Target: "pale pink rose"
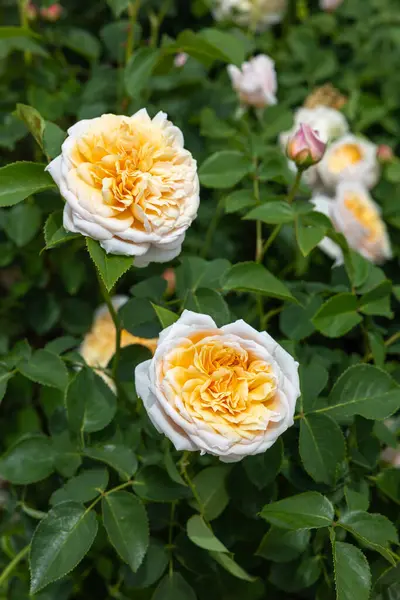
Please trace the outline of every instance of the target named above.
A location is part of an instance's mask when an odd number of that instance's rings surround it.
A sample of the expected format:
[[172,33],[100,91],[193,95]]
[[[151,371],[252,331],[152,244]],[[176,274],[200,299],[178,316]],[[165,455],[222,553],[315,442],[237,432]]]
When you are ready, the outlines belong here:
[[289,139],[286,150],[288,158],[296,164],[298,168],[307,168],[320,162],[326,150],[326,145],[319,136],[318,132],[306,124],[301,124],[300,127],[294,135]]
[[333,12],[335,10],[342,4],[343,0],[320,0],[320,7],[321,9],[329,12]]
[[137,393],[142,400],[149,417],[157,430],[169,438],[177,450],[197,451],[214,455],[224,462],[237,462],[247,456],[265,452],[293,424],[296,401],[300,394],[298,364],[267,332],[259,332],[241,320],[219,328],[210,316],[185,310],[176,322],[161,333],[153,359],[139,364],[135,371],[135,382]]
[[51,22],[55,22],[60,19],[61,16],[63,11],[61,4],[57,3],[55,3],[48,7],[45,7],[41,8],[40,13],[43,19],[44,19]]
[[188,58],[188,54],[184,52],[181,52],[176,55],[174,59],[174,66],[178,68],[182,68],[186,63]]
[[276,92],[277,94],[277,79],[274,60],[265,55],[261,54],[242,64],[241,69],[234,65],[229,65],[227,69],[234,89],[237,93],[242,104],[259,108],[263,108],[269,105],[273,105],[277,103]]
[[393,161],[394,157],[394,153],[391,147],[385,144],[382,144],[378,146],[377,151],[377,156],[378,160],[382,163],[388,163]]

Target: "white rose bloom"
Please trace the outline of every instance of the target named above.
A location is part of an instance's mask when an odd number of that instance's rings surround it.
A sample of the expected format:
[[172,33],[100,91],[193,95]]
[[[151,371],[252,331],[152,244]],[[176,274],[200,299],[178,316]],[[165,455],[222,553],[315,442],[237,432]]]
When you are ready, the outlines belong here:
[[[294,124],[291,130],[282,133],[279,138],[282,149],[285,152],[289,140],[298,130],[301,124],[305,124],[309,126],[318,133],[320,139],[327,144],[340,137],[344,136],[349,130],[349,125],[343,114],[337,110],[326,106],[320,105],[314,108],[300,108],[296,110],[294,117]],[[319,168],[320,165],[309,168],[303,175],[305,181],[312,187],[321,187],[319,175]],[[290,160],[289,164],[292,170],[297,171],[296,166]]]
[[135,256],[135,266],[145,266],[151,262],[166,262],[179,255],[186,231],[196,217],[199,204],[199,185],[196,162],[189,151],[185,150],[182,132],[167,120],[167,115],[160,111],[152,120],[143,108],[131,117],[109,114],[93,119],[80,121],[68,130],[68,136],[62,146],[62,153],[48,165],[48,169],[66,202],[64,210],[64,228],[68,231],[79,233],[97,240],[108,253]]
[[265,452],[293,422],[296,400],[300,395],[298,371],[298,363],[266,332],[260,333],[241,320],[218,329],[211,317],[186,310],[177,322],[162,332],[153,359],[138,365],[135,372],[136,389],[143,402],[149,416],[158,431],[165,434],[173,443],[177,450],[199,451],[217,456],[224,462],[237,462],[246,456]]
[[[324,253],[335,261],[335,266],[339,266],[343,264],[344,260],[343,253],[339,245],[334,242],[329,238],[325,236],[318,245],[318,246]],[[335,201],[323,194],[317,194],[311,198],[311,202],[314,206],[316,211],[321,213],[331,219],[333,207]]]
[[274,61],[266,55],[261,54],[242,64],[241,69],[234,65],[229,65],[227,69],[234,89],[237,93],[242,104],[262,108],[266,106],[276,104],[277,80]]
[[335,189],[338,184],[343,181],[351,181],[360,182],[370,189],[375,186],[379,179],[380,175],[380,167],[377,156],[377,146],[368,141],[350,134],[341,138],[332,144],[328,148],[323,159],[318,166],[318,173],[324,185],[328,188]]
[[287,6],[287,0],[214,0],[213,16],[217,21],[226,20],[230,20],[244,27],[251,27],[256,30],[262,31],[275,24],[281,21],[285,13]]
[[[98,369],[97,372],[106,382],[115,392],[115,386],[112,380],[103,371],[108,365],[115,352],[116,346],[116,333],[115,326],[107,306],[104,304],[95,311],[93,322],[91,329],[85,336],[81,345],[79,351],[88,366]],[[144,346],[154,353],[157,343],[157,339],[150,339],[135,337],[126,330],[122,330],[121,335],[121,348],[131,345],[140,345]],[[118,310],[130,299],[127,296],[119,295],[113,297],[112,302],[115,309]]]

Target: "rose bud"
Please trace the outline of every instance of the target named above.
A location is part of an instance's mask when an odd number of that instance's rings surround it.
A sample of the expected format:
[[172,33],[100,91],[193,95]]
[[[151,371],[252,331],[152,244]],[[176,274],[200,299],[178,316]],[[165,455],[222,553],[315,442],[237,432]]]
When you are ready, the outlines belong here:
[[57,3],[55,3],[48,7],[45,7],[41,9],[40,13],[43,19],[44,19],[51,22],[55,22],[60,19],[61,16],[63,11],[61,4]]
[[37,19],[38,15],[38,10],[36,6],[32,3],[28,2],[25,7],[25,14],[28,19],[28,20],[33,21]]
[[382,144],[378,146],[377,151],[377,157],[380,163],[389,163],[393,161],[394,157],[394,153],[391,147],[387,145],[383,144]]
[[343,0],[320,0],[320,8],[328,12],[332,12],[334,11],[342,4]]
[[326,147],[326,145],[320,138],[318,132],[306,124],[301,124],[299,129],[288,141],[286,150],[288,158],[296,164],[299,169],[306,169],[320,162],[324,155]]
[[175,272],[173,268],[169,268],[164,271],[162,277],[167,283],[166,295],[169,296],[173,295],[175,291],[176,287],[176,276]]
[[242,64],[241,69],[234,65],[229,65],[227,68],[229,76],[231,80],[233,89],[237,92],[239,98],[242,105],[253,106],[257,108],[263,108],[267,106],[276,104],[277,80],[274,61],[265,55],[259,55]]
[[176,322],[161,333],[153,359],[143,362],[136,367],[135,374],[136,389],[154,426],[171,440],[177,450],[197,451],[217,456],[222,462],[237,462],[247,456],[266,452],[293,423],[296,401],[300,394],[298,364],[267,332],[259,332],[242,320],[219,328],[210,316],[185,310]]
[[178,68],[182,68],[186,63],[188,58],[188,54],[184,52],[181,52],[176,55],[174,59],[174,66]]

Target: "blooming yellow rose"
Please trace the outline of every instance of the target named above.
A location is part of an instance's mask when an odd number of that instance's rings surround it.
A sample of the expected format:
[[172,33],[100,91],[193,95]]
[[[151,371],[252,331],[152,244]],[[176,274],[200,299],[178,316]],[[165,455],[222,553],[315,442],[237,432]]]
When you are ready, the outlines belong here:
[[[115,352],[116,346],[116,333],[115,326],[110,313],[106,305],[103,305],[96,311],[91,330],[86,335],[80,348],[80,353],[87,365],[96,368],[106,368]],[[131,345],[141,345],[147,348],[154,354],[157,344],[157,339],[150,339],[140,338],[132,335],[124,329],[121,334],[121,348]],[[128,297],[124,296],[115,296],[113,299],[113,305],[117,310],[127,302]],[[114,390],[114,385],[112,381],[103,371],[99,370],[98,373]]]
[[167,262],[180,253],[186,231],[196,217],[199,204],[199,185],[196,162],[188,150],[184,150],[184,140],[181,131],[167,120],[167,115],[160,111],[152,120],[144,108],[131,117],[109,114],[89,120],[82,120],[68,130],[68,137],[63,144],[61,154],[48,165],[48,169],[66,201],[63,223],[65,230],[85,235],[97,240],[108,253],[135,256],[135,266],[145,266],[151,262]]
[[236,462],[248,455],[261,453],[268,449],[293,422],[296,400],[300,394],[297,362],[270,336],[265,332],[260,333],[241,320],[219,329],[210,316],[184,311],[179,320],[161,333],[153,359],[139,364],[135,372],[135,382],[138,395],[142,400],[149,416],[156,428],[170,438],[177,450],[199,451],[215,455],[225,462]]

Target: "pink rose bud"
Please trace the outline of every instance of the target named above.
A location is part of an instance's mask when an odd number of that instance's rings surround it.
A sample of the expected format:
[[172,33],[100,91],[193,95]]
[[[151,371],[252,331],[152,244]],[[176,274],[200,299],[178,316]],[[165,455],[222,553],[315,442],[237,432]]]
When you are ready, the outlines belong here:
[[26,5],[25,9],[25,13],[29,21],[35,21],[38,15],[38,10],[36,6],[32,3],[30,2]]
[[174,59],[174,66],[178,68],[182,68],[186,63],[188,58],[188,54],[184,52],[181,52],[176,55]]
[[342,4],[343,0],[320,0],[320,7],[321,9],[329,12],[333,12],[335,10]]
[[378,160],[382,163],[387,163],[392,162],[394,158],[394,154],[392,148],[387,145],[383,144],[378,146],[377,152],[377,156]]
[[288,158],[294,162],[298,168],[305,169],[320,162],[324,155],[326,149],[326,145],[320,138],[317,132],[308,125],[303,123],[294,135],[288,141],[286,150]]
[[48,7],[45,7],[41,9],[40,13],[43,19],[44,19],[51,22],[55,22],[60,19],[63,9],[61,5],[62,4],[56,3]]
[[162,277],[167,283],[166,295],[169,296],[173,295],[175,291],[176,285],[176,275],[174,269],[170,268],[169,268],[164,271]]

